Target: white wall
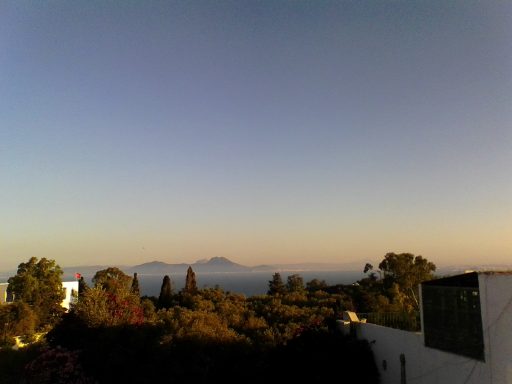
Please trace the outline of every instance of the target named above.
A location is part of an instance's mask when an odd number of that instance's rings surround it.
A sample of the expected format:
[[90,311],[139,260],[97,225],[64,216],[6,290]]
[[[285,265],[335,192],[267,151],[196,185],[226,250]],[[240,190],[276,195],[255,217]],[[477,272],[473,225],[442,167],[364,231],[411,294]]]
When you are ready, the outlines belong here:
[[[356,327],[358,337],[363,338],[369,341],[375,356],[376,363],[380,371],[382,384],[396,384],[400,383],[401,374],[400,355],[405,354],[406,383],[431,384],[467,384],[478,384],[489,383],[488,379],[490,375],[489,365],[473,359],[429,348],[424,347],[422,334],[394,329],[367,323],[358,323]],[[387,370],[383,369],[383,360],[386,360]]]
[[78,281],[70,281],[66,282],[62,282],[63,289],[64,287],[65,289],[66,295],[61,304],[61,306],[65,308],[68,311],[70,307],[70,303],[74,303],[73,302],[72,292],[74,291],[77,296],[78,294],[78,288],[79,284]]
[[[435,349],[424,347],[423,334],[398,330],[367,323],[354,323],[358,337],[368,340],[371,344],[380,373],[382,384],[395,384],[400,383],[401,374],[400,361],[400,355],[404,353],[406,362],[406,383],[431,384],[512,384],[512,273],[479,273],[479,283],[482,319],[483,334],[485,349],[485,361],[480,361]],[[387,364],[387,369],[383,369],[383,359]]]
[[[79,286],[78,281],[70,281],[66,282],[62,282],[62,285],[66,292],[66,295],[61,304],[67,311],[70,307],[70,303],[73,303],[73,299],[72,294],[73,290],[78,296],[78,288]],[[7,292],[8,283],[0,283],[0,304],[4,304],[6,302]]]
[[7,291],[8,283],[0,283],[0,304],[4,304],[6,301],[7,295]]
[[484,333],[485,354],[486,360],[491,366],[491,379],[490,383],[497,384],[512,384],[512,273],[490,273],[479,273],[479,283],[481,299],[482,322]]

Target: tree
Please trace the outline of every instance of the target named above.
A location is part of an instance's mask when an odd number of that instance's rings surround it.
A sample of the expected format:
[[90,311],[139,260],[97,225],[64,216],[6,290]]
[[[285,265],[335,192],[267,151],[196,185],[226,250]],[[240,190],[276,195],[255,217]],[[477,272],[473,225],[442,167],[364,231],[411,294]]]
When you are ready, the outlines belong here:
[[433,273],[436,269],[435,264],[420,256],[416,256],[410,253],[403,253],[399,254],[393,253],[387,253],[379,265],[380,270],[384,273],[383,281],[386,287],[391,288],[394,283],[398,284],[399,291],[404,294],[415,307],[418,307],[418,285],[423,281],[430,280],[434,277]]
[[86,282],[85,281],[83,276],[80,276],[78,283],[79,283],[79,288],[78,290],[79,296],[82,294],[89,288]]
[[193,294],[197,292],[197,286],[195,274],[190,265],[187,270],[186,280],[185,282],[185,286],[183,290],[186,293]]
[[163,279],[163,282],[161,288],[160,294],[158,300],[158,307],[161,308],[169,308],[172,304],[172,283],[170,277],[166,274]]
[[277,296],[278,295],[284,295],[286,292],[286,288],[284,284],[281,275],[277,272],[273,274],[272,280],[269,281],[269,287],[268,294],[271,295]]
[[106,290],[100,286],[87,289],[80,297],[80,299],[73,307],[73,313],[86,324],[91,327],[124,325],[135,324],[141,324],[144,319],[144,312],[139,297],[126,290],[119,289],[114,293]]
[[293,274],[287,277],[287,288],[288,292],[303,292],[305,288],[304,287],[303,277],[298,274]]
[[129,291],[131,286],[132,279],[117,267],[110,267],[103,270],[97,271],[95,275],[92,280],[95,287],[101,287],[109,292],[114,293],[120,290],[125,291]]
[[38,319],[38,327],[49,325],[53,325],[64,311],[61,305],[61,303],[65,296],[61,277],[63,272],[54,260],[49,260],[45,258],[39,259],[32,257],[28,262],[19,264],[17,274],[8,279],[8,287],[7,292],[14,295],[14,300],[23,302],[28,304],[36,314]]
[[139,297],[140,297],[140,292],[139,283],[137,275],[137,273],[134,273],[134,277],[133,277],[130,291],[135,295]]
[[37,321],[37,316],[27,303],[20,301],[5,305],[0,305],[0,334],[2,338],[0,340],[0,345],[10,345],[14,343],[14,336],[22,336],[30,338],[34,334]]
[[[138,288],[138,283],[134,285],[131,278],[119,269],[114,267],[110,267],[103,270],[97,271],[93,279],[94,287],[86,289],[73,308],[73,312],[83,321],[90,326],[109,326],[133,324],[139,324],[143,322],[143,310],[140,303],[140,296],[134,292],[134,288]],[[136,273],[133,280],[137,279]]]
[[320,280],[316,278],[312,280],[308,282],[307,281],[306,288],[309,292],[313,292],[321,290],[324,290],[328,286],[325,280]]
[[[375,272],[374,273],[373,265],[369,263],[366,263],[363,272],[365,274],[369,272],[368,278],[369,280],[374,282],[377,280],[377,276]],[[380,277],[382,275],[382,271],[380,270],[376,270],[378,271]]]

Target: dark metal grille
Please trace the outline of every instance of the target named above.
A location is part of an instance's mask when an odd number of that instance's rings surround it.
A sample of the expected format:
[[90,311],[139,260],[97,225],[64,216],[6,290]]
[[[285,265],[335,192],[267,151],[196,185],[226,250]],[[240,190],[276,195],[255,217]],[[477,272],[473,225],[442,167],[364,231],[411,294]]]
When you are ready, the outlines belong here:
[[478,286],[474,287],[436,286],[432,280],[428,285],[424,284],[422,288],[424,332],[426,346],[484,361],[484,349],[479,290]]

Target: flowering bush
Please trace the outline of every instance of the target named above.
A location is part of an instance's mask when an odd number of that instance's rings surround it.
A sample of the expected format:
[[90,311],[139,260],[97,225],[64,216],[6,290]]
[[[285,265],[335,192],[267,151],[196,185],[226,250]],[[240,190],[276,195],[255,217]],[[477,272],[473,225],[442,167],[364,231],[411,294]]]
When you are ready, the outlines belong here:
[[132,325],[142,324],[144,321],[144,312],[139,298],[128,291],[119,290],[115,292],[110,292],[99,287],[91,288],[84,292],[77,303],[73,308],[73,311],[90,326],[101,326]]
[[25,366],[24,375],[24,382],[28,383],[49,384],[93,384],[95,381],[86,376],[79,362],[79,351],[70,351],[60,347],[54,348],[44,348],[40,355]]

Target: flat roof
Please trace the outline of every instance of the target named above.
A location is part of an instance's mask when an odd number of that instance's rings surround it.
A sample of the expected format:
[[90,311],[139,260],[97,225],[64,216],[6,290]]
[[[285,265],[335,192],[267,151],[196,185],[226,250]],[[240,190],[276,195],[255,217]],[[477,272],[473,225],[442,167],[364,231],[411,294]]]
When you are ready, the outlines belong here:
[[434,286],[457,287],[465,287],[478,288],[478,272],[471,272],[463,274],[436,279],[423,282],[422,281],[422,285],[427,286]]
[[512,275],[512,270],[498,271],[488,270],[490,271],[474,271],[456,275],[441,278],[422,282],[422,285],[430,286],[465,287],[478,288],[478,275]]

